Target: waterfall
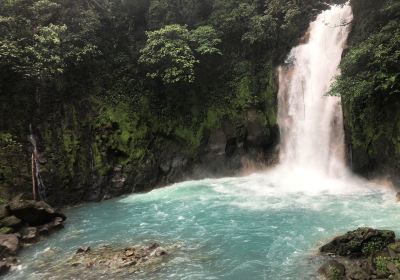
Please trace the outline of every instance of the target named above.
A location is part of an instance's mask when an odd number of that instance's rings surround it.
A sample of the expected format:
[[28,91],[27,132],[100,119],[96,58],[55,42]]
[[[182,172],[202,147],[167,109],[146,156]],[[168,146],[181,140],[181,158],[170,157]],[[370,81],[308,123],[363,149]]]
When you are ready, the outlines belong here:
[[339,6],[335,5],[323,12],[311,24],[307,33],[307,42],[299,45],[292,49],[284,65],[279,68],[278,120],[281,131],[280,164],[286,168],[301,168],[323,176],[336,177],[344,176],[346,172],[343,123],[340,97],[326,95],[335,76],[339,74],[338,67],[350,28],[348,24],[352,19],[352,11],[349,5]]
[[32,145],[31,165],[32,179],[32,189],[33,199],[36,200],[40,200],[45,201],[46,195],[46,189],[40,173],[40,169],[39,154],[37,147],[37,143],[35,135],[34,135],[32,130],[32,126],[31,125],[29,126],[30,134],[28,138]]

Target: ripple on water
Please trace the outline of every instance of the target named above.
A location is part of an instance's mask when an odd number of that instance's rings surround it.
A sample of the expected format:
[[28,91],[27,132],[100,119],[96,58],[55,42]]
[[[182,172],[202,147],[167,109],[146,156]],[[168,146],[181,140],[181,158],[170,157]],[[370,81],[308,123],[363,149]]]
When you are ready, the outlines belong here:
[[[399,214],[399,207],[394,200],[394,193],[389,190],[378,190],[368,186],[357,186],[356,191],[319,192],[303,190],[294,191],[281,188],[275,178],[263,174],[240,178],[231,178],[185,182],[144,194],[134,195],[97,204],[90,204],[70,209],[66,212],[69,218],[65,229],[48,238],[48,240],[23,251],[21,257],[23,264],[19,269],[10,275],[10,279],[65,279],[65,275],[59,275],[50,269],[71,256],[79,246],[86,245],[94,247],[109,244],[119,246],[157,242],[164,246],[179,245],[179,249],[162,266],[149,272],[137,272],[133,275],[121,275],[120,279],[130,279],[134,276],[138,279],[241,279],[311,279],[320,263],[311,257],[320,243],[337,234],[359,226],[367,226],[400,230],[398,222]],[[99,277],[107,278],[107,275],[97,275],[95,270],[90,270],[87,274],[94,278]]]

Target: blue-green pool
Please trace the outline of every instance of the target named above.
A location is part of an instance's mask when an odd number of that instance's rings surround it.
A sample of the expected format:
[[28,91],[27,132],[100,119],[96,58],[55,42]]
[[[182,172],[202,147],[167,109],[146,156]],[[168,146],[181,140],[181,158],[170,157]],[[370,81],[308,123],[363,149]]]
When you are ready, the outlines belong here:
[[[73,254],[80,245],[93,247],[108,244],[119,246],[157,242],[165,246],[178,246],[177,250],[172,253],[164,264],[156,269],[119,275],[119,279],[188,279],[192,280],[221,279],[237,280],[252,279],[313,279],[321,261],[315,255],[318,247],[333,236],[360,226],[387,228],[400,232],[400,206],[395,202],[394,191],[360,183],[332,182],[324,184],[318,179],[308,180],[310,187],[300,180],[290,180],[271,174],[257,174],[246,177],[202,180],[185,182],[145,194],[133,195],[96,204],[89,204],[66,210],[68,218],[65,229],[51,236],[46,240],[23,251],[20,257],[22,265],[7,277],[11,279],[73,279],[73,268],[62,270],[53,269]],[[99,274],[94,270],[88,270],[87,275],[77,278],[88,279],[114,279],[111,275]],[[290,171],[286,177],[291,177]]]

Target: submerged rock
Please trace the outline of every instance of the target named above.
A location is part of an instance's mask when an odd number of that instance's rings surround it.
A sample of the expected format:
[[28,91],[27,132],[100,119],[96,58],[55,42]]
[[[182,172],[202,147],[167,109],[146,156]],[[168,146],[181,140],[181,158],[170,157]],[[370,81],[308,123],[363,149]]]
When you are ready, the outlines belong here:
[[2,258],[0,261],[0,276],[4,275],[4,274],[8,273],[12,266],[13,266],[19,263],[15,257],[8,257],[6,258]]
[[11,264],[9,262],[5,261],[0,261],[0,276],[5,274],[10,270],[11,266]]
[[136,273],[140,273],[144,271],[149,272],[158,269],[166,260],[171,251],[177,248],[172,246],[165,248],[156,243],[145,246],[114,247],[109,245],[96,248],[82,246],[78,248],[76,252],[68,259],[51,268],[52,274],[57,279],[65,279],[63,278],[74,279],[79,278],[79,275],[85,275],[86,279],[97,279],[106,275],[112,279],[117,279],[129,277]]
[[109,246],[103,247],[92,251],[90,247],[81,247],[77,250],[76,254],[72,259],[72,265],[75,267],[79,266],[88,267],[100,267],[110,269],[116,269],[133,266],[137,266],[146,263],[151,263],[167,255],[167,252],[157,244],[155,243],[149,246],[137,247],[138,246],[119,249],[113,248]]
[[91,248],[89,247],[83,246],[77,249],[76,254],[87,253],[91,251]]

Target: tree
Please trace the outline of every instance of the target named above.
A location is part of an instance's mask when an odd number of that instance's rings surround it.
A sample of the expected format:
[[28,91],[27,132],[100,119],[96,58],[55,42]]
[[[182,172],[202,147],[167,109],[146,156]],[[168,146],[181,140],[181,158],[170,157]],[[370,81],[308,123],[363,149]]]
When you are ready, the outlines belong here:
[[222,54],[217,46],[221,41],[218,37],[216,31],[210,26],[201,26],[190,33],[186,26],[174,24],[168,25],[158,30],[154,31],[146,32],[148,38],[145,47],[140,51],[141,55],[138,61],[148,68],[147,76],[153,78],[160,78],[164,84],[172,84],[180,82],[192,83],[195,79],[195,65],[200,62],[196,55],[205,55]]
[[211,26],[201,26],[191,32],[191,40],[192,42],[195,46],[195,50],[198,54],[205,55],[211,55],[215,54],[222,55],[221,49],[220,51],[217,46],[222,42],[217,33],[215,29]]

